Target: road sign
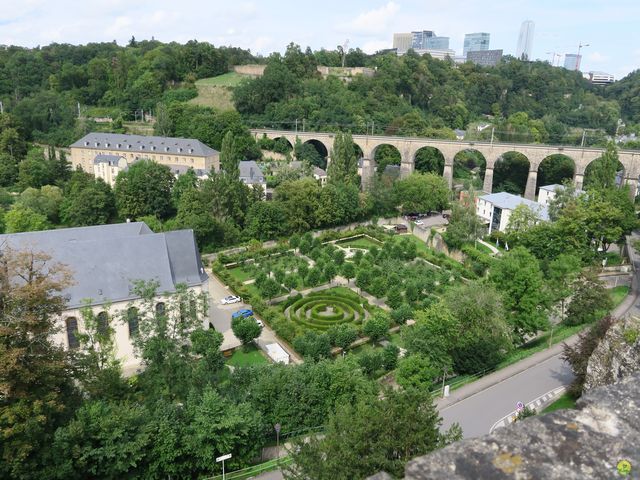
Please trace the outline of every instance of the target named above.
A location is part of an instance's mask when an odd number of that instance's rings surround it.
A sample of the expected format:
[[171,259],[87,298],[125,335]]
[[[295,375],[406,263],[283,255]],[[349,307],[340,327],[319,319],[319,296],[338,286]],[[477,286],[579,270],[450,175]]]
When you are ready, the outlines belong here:
[[516,407],[517,411],[520,411],[524,409],[524,404],[520,401],[516,403]]
[[276,423],[274,426],[275,431],[279,434],[281,429],[281,425],[280,423]]
[[227,454],[216,458],[216,462],[218,463],[229,459],[232,458],[232,454]]

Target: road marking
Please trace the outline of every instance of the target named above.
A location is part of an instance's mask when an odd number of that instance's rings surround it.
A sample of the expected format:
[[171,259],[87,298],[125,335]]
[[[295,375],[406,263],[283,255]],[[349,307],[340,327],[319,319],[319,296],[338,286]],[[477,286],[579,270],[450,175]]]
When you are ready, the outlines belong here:
[[522,374],[529,372],[529,371],[563,355],[563,353],[559,353],[547,359],[524,370],[506,378],[480,391],[475,393],[452,404],[438,411],[442,412],[459,404],[466,401],[495,387]]
[[[559,396],[566,391],[567,387],[565,385],[554,389],[546,393],[526,404],[527,407],[532,407],[536,409],[545,404],[550,402],[553,399]],[[489,433],[491,433],[497,429],[508,425],[509,424],[514,422],[518,411],[513,411],[500,419],[490,428]]]

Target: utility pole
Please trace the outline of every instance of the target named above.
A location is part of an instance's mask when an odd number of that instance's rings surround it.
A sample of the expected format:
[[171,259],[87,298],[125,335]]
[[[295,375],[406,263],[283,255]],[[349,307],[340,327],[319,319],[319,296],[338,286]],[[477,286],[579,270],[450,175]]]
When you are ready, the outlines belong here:
[[347,51],[349,44],[349,39],[346,39],[346,40],[342,47],[342,62],[341,64],[343,69],[345,66],[345,64]]
[[79,119],[81,116],[81,109],[80,104],[81,103],[77,102],[78,116]]

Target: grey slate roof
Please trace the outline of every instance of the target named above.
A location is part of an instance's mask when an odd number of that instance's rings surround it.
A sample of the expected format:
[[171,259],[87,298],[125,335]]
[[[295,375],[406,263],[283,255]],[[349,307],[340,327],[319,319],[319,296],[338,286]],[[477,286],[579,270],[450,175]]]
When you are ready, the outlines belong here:
[[487,202],[491,203],[498,208],[512,210],[521,204],[525,204],[535,212],[537,212],[541,219],[545,220],[549,219],[547,207],[543,205],[525,198],[505,192],[499,192],[481,196],[479,198]]
[[91,132],[69,146],[73,148],[87,148],[101,150],[109,149],[115,151],[145,153],[156,153],[160,154],[165,153],[171,154],[199,156],[211,156],[218,152],[196,139],[192,139],[165,137],[136,135],[131,135],[108,133],[101,133]]
[[110,165],[117,165],[120,159],[123,158],[122,156],[106,154],[99,154],[95,156],[94,160],[94,164],[101,163],[106,163]]
[[240,179],[248,184],[259,183],[264,183],[265,181],[263,173],[260,168],[256,162],[252,160],[252,161],[239,161]]
[[70,269],[75,283],[64,291],[68,299],[68,307],[73,308],[83,305],[84,300],[91,299],[91,303],[97,305],[108,302],[126,301],[135,298],[131,291],[134,280],[155,280],[159,282],[158,293],[175,291],[176,284],[199,285],[207,279],[192,230],[184,230],[154,234],[143,222],[130,223],[0,235],[0,250],[8,246],[15,250],[41,251],[51,256],[52,261],[66,265]]
[[[313,166],[313,174],[318,176],[321,177],[327,176],[327,172],[324,170],[316,166]],[[301,161],[291,161],[289,164],[290,167],[294,169],[298,169],[302,168],[303,165]]]

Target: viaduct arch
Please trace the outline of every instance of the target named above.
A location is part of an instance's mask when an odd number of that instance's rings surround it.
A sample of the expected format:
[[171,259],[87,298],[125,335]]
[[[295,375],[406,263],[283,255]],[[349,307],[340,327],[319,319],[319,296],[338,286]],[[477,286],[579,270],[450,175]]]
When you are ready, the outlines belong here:
[[[573,179],[578,188],[582,187],[586,168],[592,162],[600,157],[604,152],[603,148],[585,148],[570,146],[531,144],[509,144],[472,141],[454,141],[412,137],[353,135],[353,141],[361,150],[363,155],[362,184],[364,189],[368,188],[375,173],[374,151],[379,145],[388,144],[397,148],[401,155],[400,173],[402,179],[414,172],[415,166],[415,157],[418,150],[423,147],[433,147],[441,152],[445,160],[443,175],[451,188],[453,180],[453,166],[455,156],[462,151],[472,149],[481,153],[486,161],[483,192],[492,193],[493,174],[496,162],[507,152],[516,152],[521,153],[528,158],[530,166],[525,191],[525,198],[535,200],[538,169],[543,160],[554,154],[561,154],[573,160],[575,167]],[[321,143],[329,153],[326,164],[330,163],[335,133],[325,132],[299,132],[252,128],[251,132],[257,140],[264,135],[272,139],[284,137],[294,146],[297,136],[303,143],[311,140]],[[618,154],[620,163],[624,166],[624,181],[630,185],[632,194],[636,192],[640,173],[640,151],[620,150]]]

